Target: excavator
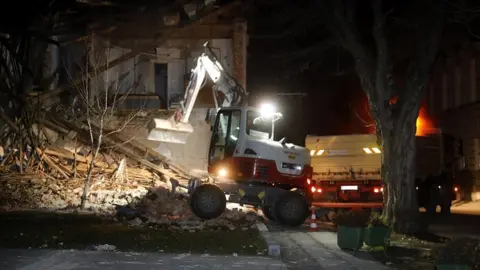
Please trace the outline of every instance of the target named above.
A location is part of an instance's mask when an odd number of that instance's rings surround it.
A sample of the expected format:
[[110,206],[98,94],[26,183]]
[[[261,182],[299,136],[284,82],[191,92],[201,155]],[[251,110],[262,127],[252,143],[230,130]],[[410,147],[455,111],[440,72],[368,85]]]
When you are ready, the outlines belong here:
[[[187,136],[195,131],[188,121],[199,91],[209,78],[213,83],[214,98],[216,107],[207,119],[213,124],[208,154],[208,176],[204,179],[193,178],[188,181],[188,185],[183,187],[188,191],[190,208],[195,215],[203,219],[212,219],[218,217],[225,211],[227,202],[261,208],[266,218],[286,226],[297,226],[303,224],[308,216],[313,196],[316,191],[315,183],[312,179],[313,170],[310,164],[311,160],[308,149],[288,143],[285,137],[279,141],[274,140],[275,123],[284,116],[275,110],[274,106],[267,104],[257,108],[247,106],[246,101],[247,93],[235,79],[226,72],[207,43],[203,46],[205,50],[197,59],[188,84],[181,105],[169,119],[153,119],[149,126],[149,139],[169,143],[185,143]],[[176,186],[181,185],[175,181],[171,183]]]

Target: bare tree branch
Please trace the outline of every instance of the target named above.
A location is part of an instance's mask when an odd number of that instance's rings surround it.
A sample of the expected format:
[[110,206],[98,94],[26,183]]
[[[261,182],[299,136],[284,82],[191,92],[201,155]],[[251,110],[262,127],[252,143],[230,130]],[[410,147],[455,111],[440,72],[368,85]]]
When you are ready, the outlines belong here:
[[385,27],[386,19],[388,15],[391,11],[387,13],[382,13],[382,0],[372,0],[372,7],[374,16],[373,35],[374,39],[376,43],[376,69],[375,80],[377,93],[379,100],[390,100],[393,96],[392,89],[394,85],[392,78],[392,65],[390,62],[390,57],[388,53],[386,33],[385,32]]
[[399,101],[406,103],[400,117],[403,119],[412,113],[415,113],[415,119],[420,106],[419,100],[425,95],[426,87],[431,71],[439,50],[441,37],[443,33],[445,24],[445,8],[442,1],[438,1],[432,0],[428,6],[430,10],[421,20],[420,26],[417,32],[417,45],[412,59],[407,70],[405,89],[399,96]]
[[[125,84],[125,78],[127,78],[127,74],[119,74],[111,70],[109,64],[110,52],[112,48],[107,43],[107,47],[102,47],[99,42],[95,42],[96,35],[91,35],[91,39],[86,44],[88,61],[85,68],[81,68],[82,78],[78,83],[74,84],[78,95],[72,105],[72,117],[76,124],[89,133],[91,153],[92,157],[89,163],[82,195],[81,200],[81,207],[84,208],[89,190],[92,183],[93,173],[98,154],[104,148],[109,136],[123,131],[136,117],[140,109],[132,111],[129,116],[117,117],[116,112],[136,86],[135,82],[131,85]],[[110,150],[119,146],[115,145],[107,145]]]

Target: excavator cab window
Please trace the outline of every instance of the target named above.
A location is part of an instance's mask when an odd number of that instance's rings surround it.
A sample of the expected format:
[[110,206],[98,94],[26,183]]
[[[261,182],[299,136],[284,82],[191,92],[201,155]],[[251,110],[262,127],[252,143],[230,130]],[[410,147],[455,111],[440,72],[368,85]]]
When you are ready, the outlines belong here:
[[241,111],[239,110],[225,110],[218,113],[213,131],[209,154],[209,165],[228,157],[231,157],[234,153],[240,133]]
[[[261,115],[258,111],[248,111],[247,114],[247,120],[246,133],[250,136],[256,137],[262,139],[268,139],[272,138],[273,129],[273,125],[272,121],[269,121],[261,120]],[[255,121],[255,119],[257,119],[260,121]]]

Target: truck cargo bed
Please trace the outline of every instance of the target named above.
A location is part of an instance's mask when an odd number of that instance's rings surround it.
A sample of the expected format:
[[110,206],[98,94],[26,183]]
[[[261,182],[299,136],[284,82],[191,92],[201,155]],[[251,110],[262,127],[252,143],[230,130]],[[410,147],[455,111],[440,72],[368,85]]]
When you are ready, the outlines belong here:
[[[380,170],[381,168],[381,152],[374,134],[355,134],[351,135],[327,136],[315,136],[307,135],[305,145],[310,150],[312,167],[314,172],[313,180],[319,181],[326,180],[337,181],[360,180],[381,180]],[[441,141],[439,136],[432,136],[428,137],[416,137],[417,143],[417,161],[416,168],[418,177],[424,177],[428,175],[435,175],[439,173],[442,166],[441,158]]]

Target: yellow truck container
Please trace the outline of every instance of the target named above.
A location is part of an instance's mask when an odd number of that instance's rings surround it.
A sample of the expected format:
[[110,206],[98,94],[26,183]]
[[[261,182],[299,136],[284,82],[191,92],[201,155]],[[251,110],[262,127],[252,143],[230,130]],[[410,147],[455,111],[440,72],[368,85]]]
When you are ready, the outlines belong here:
[[[317,184],[317,192],[314,199],[316,207],[331,208],[353,208],[357,207],[368,208],[377,208],[382,207],[383,199],[383,181],[381,177],[381,150],[377,143],[377,137],[373,134],[352,134],[354,135],[322,136],[307,135],[305,145],[310,151],[313,174],[312,180]],[[444,156],[442,136],[438,133],[431,136],[423,137],[416,137],[416,172],[417,179],[425,179],[430,176],[440,175],[442,171]]]

